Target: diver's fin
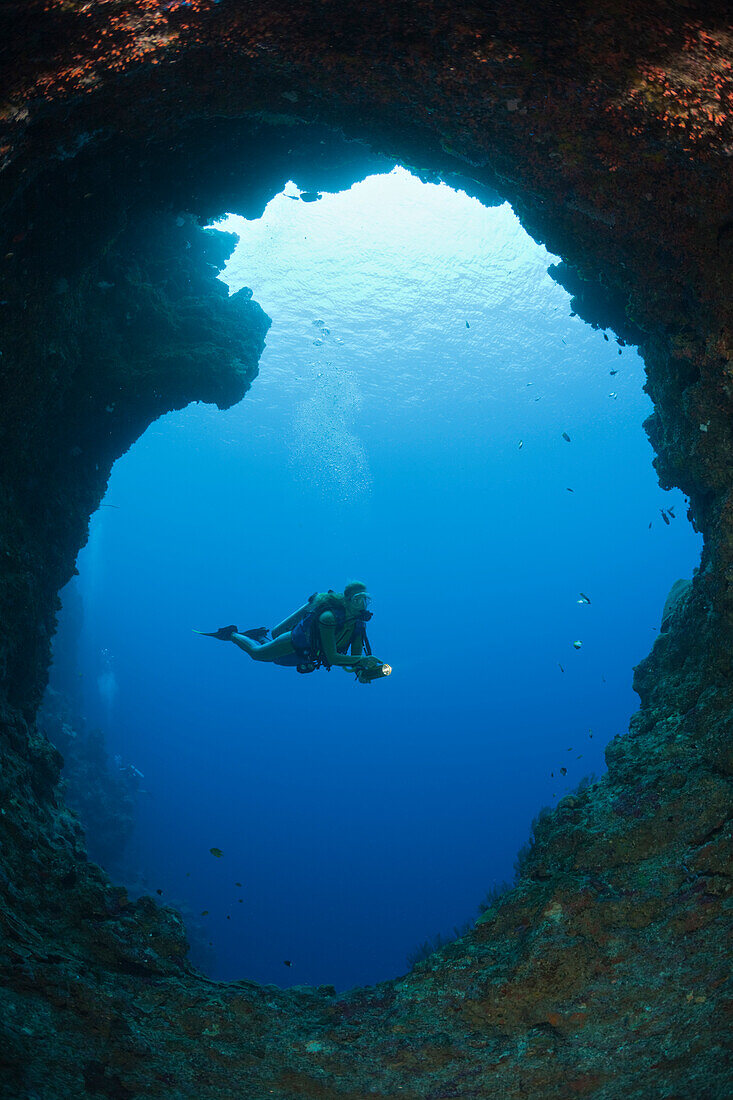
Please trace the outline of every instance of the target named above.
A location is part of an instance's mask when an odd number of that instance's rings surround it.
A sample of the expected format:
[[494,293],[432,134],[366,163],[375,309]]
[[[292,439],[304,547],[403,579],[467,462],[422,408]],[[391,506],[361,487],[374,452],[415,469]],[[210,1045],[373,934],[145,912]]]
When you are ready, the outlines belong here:
[[261,644],[265,644],[269,640],[268,637],[269,632],[268,628],[260,627],[242,631],[241,633],[245,636]]
[[233,625],[221,628],[215,632],[203,632],[194,630],[194,632],[201,635],[215,638],[219,640],[231,640],[232,633],[237,633],[238,629],[236,625]]

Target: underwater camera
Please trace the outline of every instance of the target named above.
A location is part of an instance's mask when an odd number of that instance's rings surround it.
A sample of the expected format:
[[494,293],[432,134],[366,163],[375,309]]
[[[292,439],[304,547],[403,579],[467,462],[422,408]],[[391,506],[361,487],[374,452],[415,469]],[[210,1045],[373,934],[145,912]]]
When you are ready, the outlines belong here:
[[384,663],[376,657],[370,656],[363,660],[363,662],[359,667],[355,669],[355,674],[358,681],[363,684],[368,684],[377,679],[391,675],[392,670],[391,666]]

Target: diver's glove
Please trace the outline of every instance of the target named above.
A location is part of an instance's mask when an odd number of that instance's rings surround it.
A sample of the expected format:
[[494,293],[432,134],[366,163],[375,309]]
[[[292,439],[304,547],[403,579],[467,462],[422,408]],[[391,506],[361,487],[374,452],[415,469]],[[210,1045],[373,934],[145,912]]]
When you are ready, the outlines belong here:
[[368,684],[375,680],[388,676],[392,673],[392,668],[373,655],[360,658],[359,665],[354,668],[355,676],[359,683]]

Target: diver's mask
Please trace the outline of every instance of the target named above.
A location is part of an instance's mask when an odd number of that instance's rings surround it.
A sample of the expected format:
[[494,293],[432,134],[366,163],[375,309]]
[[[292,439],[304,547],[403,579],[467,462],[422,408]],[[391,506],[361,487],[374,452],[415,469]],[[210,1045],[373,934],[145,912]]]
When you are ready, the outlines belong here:
[[355,593],[349,600],[354,617],[359,620],[364,621],[369,621],[372,617],[372,613],[367,609],[370,602],[370,596],[366,593]]

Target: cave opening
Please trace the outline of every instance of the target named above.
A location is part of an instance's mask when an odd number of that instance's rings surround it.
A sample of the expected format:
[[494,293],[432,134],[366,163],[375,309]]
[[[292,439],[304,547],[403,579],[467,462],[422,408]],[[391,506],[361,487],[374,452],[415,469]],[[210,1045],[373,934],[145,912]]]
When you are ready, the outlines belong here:
[[[101,727],[120,769],[135,768],[137,828],[121,876],[131,887],[182,909],[193,944],[193,960],[214,977],[290,984],[368,985],[406,971],[406,956],[429,936],[448,936],[473,917],[486,890],[510,879],[534,814],[604,769],[603,745],[625,730],[636,703],[629,670],[651,647],[670,584],[692,573],[701,544],[684,520],[684,497],[658,489],[642,421],[651,409],[637,351],[573,315],[568,294],[546,271],[558,259],[530,239],[507,204],[490,208],[445,184],[425,183],[400,168],[319,197],[289,184],[257,222],[233,215],[216,226],[240,238],[222,277],[233,291],[245,286],[273,320],[257,379],[245,400],[225,413],[200,404],[158,420],[117,464],[79,564],[84,623],[80,650],[81,702],[89,725]],[[240,627],[272,626],[316,588],[340,587],[352,577],[364,578],[373,596],[372,645],[396,670],[390,681],[364,688],[336,670],[307,677],[250,662],[242,653],[193,634],[237,620]]]
[[[733,517],[731,486],[731,39],[723,4],[522,5],[380,7],[194,3],[8,5],[7,95],[0,113],[4,223],[0,303],[2,411],[2,810],[0,814],[3,1035],[0,1077],[15,1096],[315,1097],[402,1096],[730,1096],[725,1033],[729,917]],[[405,541],[439,515],[427,552],[450,542],[482,547],[464,557],[494,660],[463,658],[410,695],[407,716],[395,707],[405,686],[421,682],[403,631],[402,582],[382,565],[381,483],[364,399],[347,425],[369,463],[367,566],[347,564],[331,584],[359,571],[374,593],[372,641],[394,661],[392,681],[363,688],[334,673],[296,679],[189,633],[233,619],[231,576],[255,559],[263,604],[244,605],[270,623],[292,605],[267,578],[266,523],[256,528],[254,475],[293,471],[292,404],[265,438],[255,413],[268,368],[293,368],[276,343],[296,325],[255,271],[243,275],[275,320],[261,374],[232,433],[235,471],[202,481],[213,451],[213,414],[193,436],[186,419],[160,417],[197,399],[229,408],[249,386],[262,349],[261,311],[217,282],[222,236],[199,231],[228,210],[249,218],[291,179],[324,199],[288,203],[319,217],[337,187],[303,165],[324,147],[309,124],[325,125],[422,171],[506,196],[529,232],[562,259],[563,309],[628,340],[623,314],[640,330],[653,413],[648,427],[660,483],[683,490],[706,544],[695,580],[655,636],[683,519],[676,498],[657,493],[643,436],[623,515],[606,499],[629,452],[608,444],[597,463],[579,419],[596,355],[586,356],[561,423],[502,452],[489,415],[476,431],[486,384],[464,403],[466,432],[453,436],[445,394],[433,418],[421,388],[414,403],[438,429],[391,451],[412,468],[423,523],[412,523],[407,491],[389,529]],[[573,725],[577,695],[607,640],[620,664],[613,700],[627,692],[636,652],[647,652],[633,674],[642,705],[606,748],[607,775],[542,819],[516,886],[459,941],[428,957],[403,978],[343,995],[321,988],[218,982],[189,967],[176,903],[194,878],[232,871],[232,852],[265,851],[270,878],[249,874],[242,910],[277,876],[288,941],[275,943],[277,921],[239,921],[235,934],[249,952],[229,972],[254,975],[272,947],[276,981],[358,981],[404,970],[404,954],[425,937],[474,915],[476,900],[502,870],[489,866],[535,773],[540,747]],[[113,466],[151,424],[153,428],[119,464],[93,529],[99,596],[114,612],[94,643],[86,636],[78,694],[93,701],[91,748],[143,771],[131,865],[145,894],[129,901],[96,832],[88,860],[56,753],[34,721],[46,678],[57,605]],[[375,898],[394,929],[401,920],[388,869],[404,847],[396,806],[433,847],[408,851],[413,878],[453,908],[440,912],[423,893],[406,936],[374,944]],[[560,554],[551,543],[561,513],[520,493],[582,450],[581,470],[596,471],[583,524],[565,525]],[[359,700],[382,711],[357,735],[297,737],[328,706],[341,717]],[[537,623],[582,646],[567,652],[560,696],[540,668]],[[212,918],[210,942],[223,960],[231,894],[191,890],[188,909]],[[332,885],[348,859],[353,905],[308,938],[310,912],[340,899]],[[644,476],[653,488],[632,566],[610,539],[631,530]],[[548,597],[578,544],[593,587],[573,574],[568,604]],[[433,604],[446,576],[435,564],[419,603],[454,629],[453,608]],[[330,825],[322,879],[314,873],[314,805]],[[346,319],[318,301],[308,317],[342,338]],[[188,534],[213,578],[176,565]],[[136,464],[168,424],[179,426],[145,473]],[[452,341],[440,332],[421,361],[424,378]],[[222,502],[235,535],[238,555],[221,556]],[[87,632],[104,618],[88,596],[93,572],[83,572]],[[379,425],[400,413],[381,375]],[[193,833],[203,850],[200,867],[177,867]],[[601,421],[634,403],[614,384]],[[558,605],[598,628],[566,634]],[[620,575],[611,591],[583,536]],[[603,340],[570,317],[571,343]],[[344,525],[349,513],[331,477],[331,510]],[[591,700],[595,742],[609,695]],[[285,712],[293,682],[310,709]],[[557,340],[545,340],[544,370],[557,365]],[[480,453],[483,480],[460,492]],[[137,567],[121,586],[118,549]],[[540,562],[547,580],[538,595],[527,587]],[[547,458],[523,467],[512,482],[511,458]],[[514,752],[512,768],[495,758],[497,742]],[[503,304],[486,331],[516,315]],[[630,637],[646,621],[651,649]],[[298,558],[312,591],[314,562]],[[593,295],[616,315],[592,313]],[[550,791],[524,809],[526,823]],[[371,843],[379,875],[364,865]],[[376,945],[379,967],[361,965]],[[472,857],[474,881],[458,878]],[[641,397],[633,432],[649,408]],[[424,327],[419,307],[406,327]],[[416,787],[429,809],[418,817]]]

